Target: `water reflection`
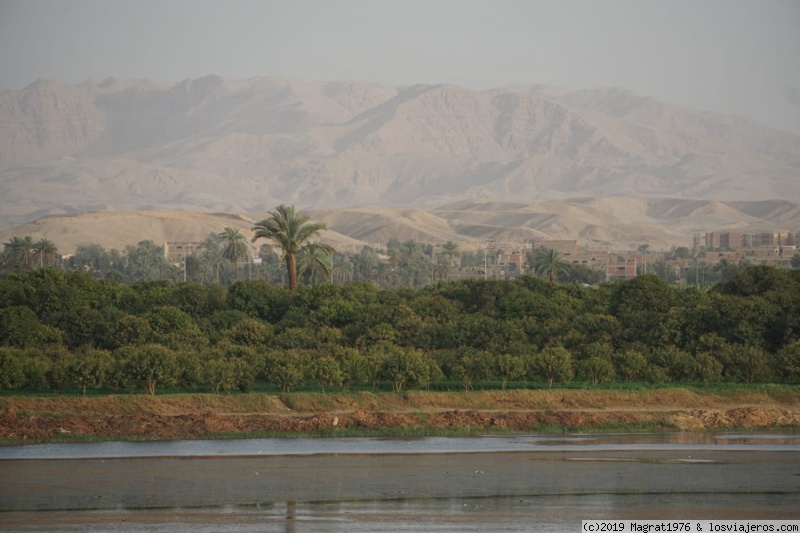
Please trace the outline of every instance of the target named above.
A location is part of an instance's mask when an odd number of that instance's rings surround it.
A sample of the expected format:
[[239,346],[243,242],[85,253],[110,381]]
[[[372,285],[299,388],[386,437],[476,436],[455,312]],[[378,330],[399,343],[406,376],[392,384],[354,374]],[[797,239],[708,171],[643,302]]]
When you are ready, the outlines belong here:
[[250,440],[80,444],[0,448],[0,530],[29,531],[137,531],[168,530],[182,532],[267,530],[292,532],[367,531],[575,531],[581,519],[796,518],[800,502],[800,436],[795,432],[755,433],[723,433],[619,434],[496,436],[475,438]]
[[783,495],[772,496],[753,494],[697,494],[631,495],[584,495],[544,496],[528,498],[499,497],[475,499],[416,500],[301,503],[293,501],[258,507],[235,507],[196,509],[163,509],[152,511],[91,511],[57,512],[34,515],[30,513],[9,513],[0,515],[0,526],[10,530],[31,532],[38,531],[135,532],[166,530],[182,533],[273,531],[313,533],[346,532],[486,532],[532,531],[556,533],[578,531],[581,519],[736,519],[758,517],[762,519],[796,519],[796,498]]

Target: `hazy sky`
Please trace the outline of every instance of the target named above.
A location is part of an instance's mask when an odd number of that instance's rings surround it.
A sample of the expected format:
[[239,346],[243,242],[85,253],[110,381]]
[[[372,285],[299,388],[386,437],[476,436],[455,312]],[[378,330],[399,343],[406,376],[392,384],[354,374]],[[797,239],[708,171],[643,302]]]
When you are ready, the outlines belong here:
[[800,0],[621,0],[611,1],[589,0],[390,0],[259,0],[0,0],[0,90],[22,88],[42,76],[71,84],[110,76],[174,81],[214,74],[238,78],[277,75],[315,80],[359,80],[401,85],[421,83],[449,83],[479,90],[513,84],[552,84],[572,89],[617,86],[691,108],[751,116],[771,126],[800,133]]

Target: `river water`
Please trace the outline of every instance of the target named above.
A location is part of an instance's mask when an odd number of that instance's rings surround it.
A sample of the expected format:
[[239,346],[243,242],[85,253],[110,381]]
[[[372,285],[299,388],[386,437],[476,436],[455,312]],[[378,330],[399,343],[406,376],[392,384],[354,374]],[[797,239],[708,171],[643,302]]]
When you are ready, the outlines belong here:
[[692,432],[664,434],[588,434],[396,439],[366,438],[312,439],[269,439],[127,443],[120,442],[0,447],[0,531],[284,531],[293,532],[368,531],[577,531],[582,519],[800,519],[800,433],[722,433]]

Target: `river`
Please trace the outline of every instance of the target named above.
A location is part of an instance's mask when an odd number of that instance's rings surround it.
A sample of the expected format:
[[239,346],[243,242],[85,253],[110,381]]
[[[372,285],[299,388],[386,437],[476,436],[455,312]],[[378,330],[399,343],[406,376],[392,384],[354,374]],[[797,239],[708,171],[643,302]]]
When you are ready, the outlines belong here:
[[313,439],[267,439],[130,443],[120,442],[0,447],[0,529],[16,531],[290,531],[294,532],[365,531],[576,531],[582,519],[738,519],[800,519],[800,434],[790,432],[750,433],[689,432],[664,434],[583,434],[397,439],[365,438]]

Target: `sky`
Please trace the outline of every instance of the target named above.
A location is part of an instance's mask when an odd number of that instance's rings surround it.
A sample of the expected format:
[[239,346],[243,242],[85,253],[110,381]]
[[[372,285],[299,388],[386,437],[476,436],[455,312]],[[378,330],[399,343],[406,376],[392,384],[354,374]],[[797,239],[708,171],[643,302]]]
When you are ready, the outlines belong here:
[[285,76],[317,81],[362,81],[401,85],[447,83],[478,90],[517,84],[550,84],[573,90],[615,86],[681,106],[753,118],[772,127],[800,134],[800,1],[787,0],[267,0],[0,0],[0,90],[20,89],[42,77],[73,85],[110,76],[171,82],[213,74],[242,79],[259,76]]

